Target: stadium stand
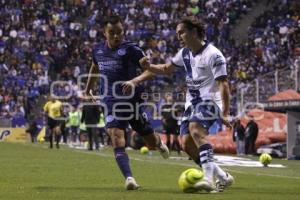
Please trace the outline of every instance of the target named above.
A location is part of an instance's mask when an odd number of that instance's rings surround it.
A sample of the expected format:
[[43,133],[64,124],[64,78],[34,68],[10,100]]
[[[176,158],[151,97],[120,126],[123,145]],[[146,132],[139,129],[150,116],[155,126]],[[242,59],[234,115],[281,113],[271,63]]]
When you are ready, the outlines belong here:
[[[56,80],[68,81],[71,88],[61,86],[56,89],[56,95],[62,95],[71,91],[74,96],[78,96],[78,87],[75,80],[79,74],[86,73],[91,63],[90,51],[95,43],[101,36],[103,16],[108,16],[114,12],[123,16],[125,20],[127,38],[136,41],[144,48],[147,53],[151,53],[155,63],[169,59],[179,47],[175,37],[174,27],[177,21],[184,15],[195,15],[204,18],[207,23],[207,36],[210,41],[226,45],[229,37],[229,25],[234,23],[242,14],[249,11],[253,1],[248,0],[242,1],[235,1],[231,0],[222,2],[216,1],[181,1],[177,2],[157,0],[137,1],[114,1],[110,2],[77,0],[53,1],[36,1],[32,0],[16,1],[7,1],[1,1],[0,62],[0,68],[2,76],[0,82],[1,88],[0,92],[1,100],[0,109],[2,118],[10,118],[16,115],[18,107],[26,118],[36,106],[38,97],[49,93],[49,85]],[[172,82],[169,78],[161,77],[149,83],[151,91],[160,91],[172,83],[183,82],[179,81]],[[174,78],[180,80],[178,73]],[[176,91],[180,91],[179,85]]]

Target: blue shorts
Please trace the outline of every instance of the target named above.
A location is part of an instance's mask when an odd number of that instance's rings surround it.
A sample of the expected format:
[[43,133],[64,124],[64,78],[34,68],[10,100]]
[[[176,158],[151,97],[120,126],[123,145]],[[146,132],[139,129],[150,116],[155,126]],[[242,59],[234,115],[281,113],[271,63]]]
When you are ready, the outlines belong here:
[[[114,107],[113,108],[114,103],[110,103],[106,104],[107,106],[107,113],[105,117],[105,127],[108,128],[118,128],[124,130],[128,127],[129,123],[133,130],[135,130],[138,134],[143,135],[148,135],[154,133],[154,132],[148,119],[148,115],[145,111],[145,107],[143,106],[138,106],[140,102],[135,102],[130,104],[133,106],[125,105],[121,105]],[[120,110],[118,111],[120,112],[116,112],[116,109]],[[128,102],[125,103],[128,104]]]
[[181,125],[180,128],[180,135],[185,135],[189,134],[189,123],[191,122],[195,122],[197,123],[207,130],[216,122],[221,120],[220,109],[213,101],[204,101],[196,105],[192,105],[187,108],[184,112]]

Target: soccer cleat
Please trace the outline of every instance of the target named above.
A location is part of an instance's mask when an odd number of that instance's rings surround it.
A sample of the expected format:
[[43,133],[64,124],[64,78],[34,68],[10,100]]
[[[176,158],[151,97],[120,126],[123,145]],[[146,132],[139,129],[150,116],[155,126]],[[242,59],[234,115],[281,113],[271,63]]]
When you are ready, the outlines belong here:
[[138,185],[133,177],[127,177],[125,182],[125,186],[126,190],[137,190],[140,186]]
[[233,184],[234,180],[233,176],[231,176],[227,171],[226,173],[226,178],[224,179],[217,179],[216,182],[216,187],[218,192],[223,192],[225,189]]
[[209,193],[216,193],[217,191],[215,186],[207,181],[208,180],[203,179],[205,180],[200,181],[196,183],[195,183],[193,187],[197,190],[199,191],[203,190]]
[[159,151],[161,155],[164,159],[168,159],[169,157],[169,150],[167,146],[163,143],[161,143],[159,147]]

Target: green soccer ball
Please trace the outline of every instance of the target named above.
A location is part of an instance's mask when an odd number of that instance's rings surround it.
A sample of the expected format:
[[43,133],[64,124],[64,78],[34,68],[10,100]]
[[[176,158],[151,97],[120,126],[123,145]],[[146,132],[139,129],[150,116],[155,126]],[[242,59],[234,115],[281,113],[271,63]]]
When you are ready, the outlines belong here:
[[180,189],[181,190],[186,193],[193,193],[197,191],[193,186],[194,184],[202,179],[204,175],[202,171],[198,169],[192,168],[190,168],[181,173],[181,174],[178,180],[178,185]]
[[142,148],[141,146],[140,153],[143,154],[148,154],[149,152],[149,151],[148,147],[144,146]]
[[264,166],[265,167],[266,167],[270,164],[272,159],[271,155],[267,154],[268,153],[264,153],[260,155],[259,160]]

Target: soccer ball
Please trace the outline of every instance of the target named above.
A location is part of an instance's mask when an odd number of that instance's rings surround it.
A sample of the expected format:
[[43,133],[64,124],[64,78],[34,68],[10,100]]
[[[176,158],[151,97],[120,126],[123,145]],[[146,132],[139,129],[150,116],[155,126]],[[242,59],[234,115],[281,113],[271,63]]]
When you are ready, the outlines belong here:
[[38,142],[43,143],[45,140],[43,136],[42,138],[38,139]]
[[265,153],[261,154],[261,156],[259,157],[259,161],[265,166],[263,167],[267,167],[269,163],[270,165],[272,158],[269,154]]
[[149,151],[148,147],[145,146],[141,148],[140,151],[141,154],[148,154],[149,152]]
[[192,168],[190,168],[181,173],[181,174],[178,180],[178,185],[180,189],[181,190],[186,193],[193,193],[197,191],[193,186],[194,184],[202,179],[204,175],[202,171],[198,169]]

